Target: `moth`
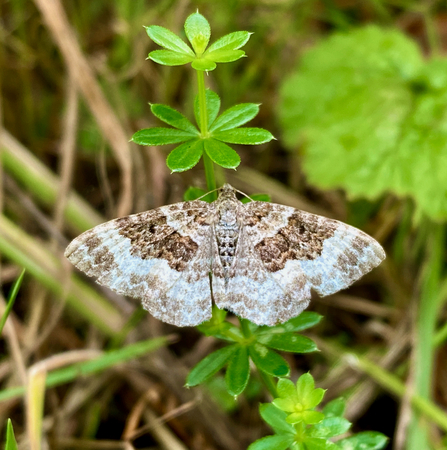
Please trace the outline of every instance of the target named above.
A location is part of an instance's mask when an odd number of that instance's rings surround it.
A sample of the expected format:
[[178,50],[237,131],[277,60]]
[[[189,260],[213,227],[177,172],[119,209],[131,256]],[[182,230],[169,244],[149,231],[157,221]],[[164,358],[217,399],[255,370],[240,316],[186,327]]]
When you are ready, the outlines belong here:
[[378,242],[360,230],[341,222],[278,204],[255,201],[244,204],[237,199],[235,189],[226,183],[220,190],[218,199],[212,203],[198,200],[177,203],[110,221],[95,227],[73,240],[66,249],[65,256],[79,269],[119,294],[127,295],[141,300],[143,307],[160,320],[178,326],[194,326],[211,318],[212,303],[260,325],[276,325],[298,315],[308,306],[313,289],[321,296],[327,296],[347,287],[378,265],[385,257],[385,252]]

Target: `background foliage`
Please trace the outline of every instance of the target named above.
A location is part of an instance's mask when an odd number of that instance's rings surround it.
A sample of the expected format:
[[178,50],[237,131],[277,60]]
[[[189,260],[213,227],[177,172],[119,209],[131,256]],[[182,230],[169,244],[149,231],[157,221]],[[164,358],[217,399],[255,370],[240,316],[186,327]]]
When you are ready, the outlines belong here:
[[327,389],[323,404],[341,396],[346,399],[345,417],[354,423],[352,431],[377,430],[391,437],[389,448],[445,449],[446,414],[445,301],[447,297],[445,227],[447,211],[447,117],[446,8],[443,2],[384,0],[366,2],[297,0],[267,1],[187,2],[172,0],[50,1],[6,0],[0,3],[1,133],[0,274],[4,297],[25,266],[27,272],[3,333],[0,367],[0,423],[13,446],[11,420],[19,448],[42,438],[55,448],[97,446],[176,449],[244,449],[255,440],[272,432],[260,418],[258,408],[272,400],[254,375],[237,401],[226,393],[224,372],[203,387],[183,388],[189,370],[217,348],[216,342],[191,329],[178,329],[155,321],[134,302],[101,289],[74,272],[61,255],[69,239],[103,220],[181,200],[188,186],[205,187],[202,167],[171,175],[164,161],[170,149],[140,146],[127,142],[138,129],[162,125],[151,113],[149,103],[171,105],[194,123],[195,78],[188,67],[163,67],[145,59],[157,47],[148,39],[143,26],[161,25],[181,34],[184,19],[197,8],[212,23],[212,40],[239,29],[254,32],[244,49],[249,57],[232,64],[222,64],[206,78],[207,86],[220,95],[222,112],[237,103],[261,103],[260,112],[248,126],[269,129],[278,140],[255,147],[237,146],[242,162],[236,171],[217,171],[219,181],[225,180],[247,193],[269,193],[274,201],[343,220],[366,230],[386,246],[388,257],[384,264],[347,291],[326,299],[315,299],[310,309],[325,316],[318,326],[304,332],[316,341],[321,351],[296,357],[283,353],[293,381],[310,369],[317,387]]

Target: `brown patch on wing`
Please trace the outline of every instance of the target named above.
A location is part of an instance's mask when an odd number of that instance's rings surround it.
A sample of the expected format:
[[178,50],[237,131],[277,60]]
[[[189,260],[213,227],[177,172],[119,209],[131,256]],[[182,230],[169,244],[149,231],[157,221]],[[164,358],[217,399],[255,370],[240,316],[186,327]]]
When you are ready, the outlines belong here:
[[323,221],[316,216],[308,214],[303,214],[298,211],[289,217],[287,225],[279,229],[276,235],[264,239],[255,245],[255,249],[262,261],[270,272],[275,272],[283,269],[288,260],[313,260],[322,255],[324,241],[333,236],[338,226],[337,222],[327,219]]

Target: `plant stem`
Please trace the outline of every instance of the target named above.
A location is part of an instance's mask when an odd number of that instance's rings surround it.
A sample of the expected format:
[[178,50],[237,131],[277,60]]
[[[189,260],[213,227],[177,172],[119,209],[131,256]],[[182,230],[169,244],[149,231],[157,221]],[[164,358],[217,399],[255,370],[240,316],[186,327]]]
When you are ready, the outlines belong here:
[[[208,118],[206,100],[206,95],[204,77],[204,71],[197,70],[198,93],[200,117],[200,124],[199,124],[202,137],[205,138],[208,132]],[[209,197],[211,201],[215,200],[217,198],[216,189],[216,182],[213,163],[206,152],[205,147],[203,150],[203,160],[208,191],[212,191]]]
[[264,384],[274,399],[278,397],[276,386],[273,380],[273,377],[267,374],[262,371],[258,370],[258,374],[259,373]]

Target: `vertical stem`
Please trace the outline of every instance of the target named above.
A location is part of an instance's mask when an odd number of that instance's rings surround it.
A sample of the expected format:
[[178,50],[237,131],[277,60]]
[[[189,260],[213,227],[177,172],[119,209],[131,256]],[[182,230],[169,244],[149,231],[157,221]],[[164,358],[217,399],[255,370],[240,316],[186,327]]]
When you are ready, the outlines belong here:
[[[208,131],[208,118],[206,100],[206,95],[204,77],[204,71],[197,70],[198,93],[200,117],[200,125],[199,123],[202,138],[206,138]],[[213,163],[206,152],[204,147],[203,152],[203,160],[208,191],[215,191],[210,194],[210,200],[214,200],[217,198],[216,191],[216,182]]]
[[274,399],[278,397],[276,386],[273,380],[273,377],[259,370],[258,369],[258,373],[259,373],[264,384]]

